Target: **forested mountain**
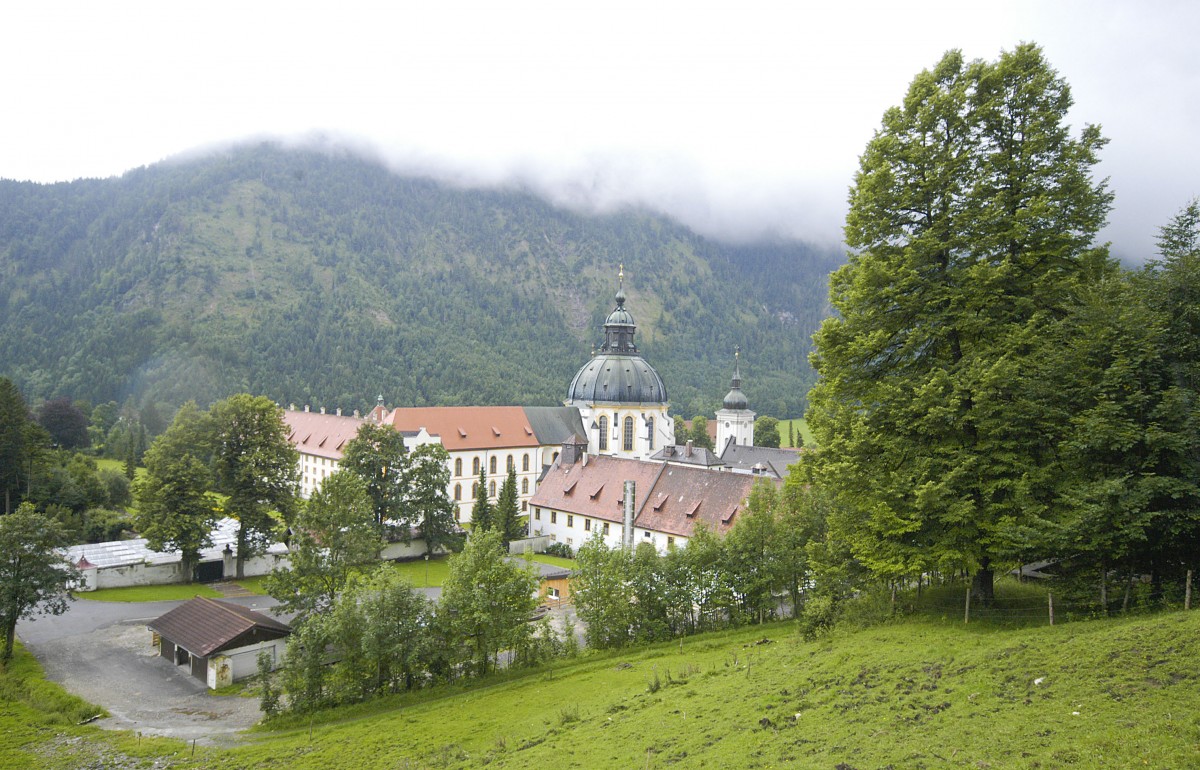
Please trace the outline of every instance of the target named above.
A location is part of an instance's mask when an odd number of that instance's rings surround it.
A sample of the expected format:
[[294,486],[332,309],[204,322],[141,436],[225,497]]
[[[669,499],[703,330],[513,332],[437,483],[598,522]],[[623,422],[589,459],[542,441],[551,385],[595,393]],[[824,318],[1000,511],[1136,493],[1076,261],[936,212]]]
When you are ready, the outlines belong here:
[[596,217],[557,208],[530,194],[508,190],[463,190],[421,178],[404,178],[351,153],[289,149],[263,143],[131,171],[118,178],[46,185],[0,180],[0,374],[11,377],[31,402],[62,395],[98,402],[128,400],[174,405],[191,398],[204,403],[244,390],[285,402],[364,409],[381,393],[390,405],[558,403],[572,375],[602,338],[600,326],[612,304],[618,264],[625,263],[626,286],[644,354],[660,370],[679,414],[712,413],[727,388],[734,345],[740,345],[752,408],[779,416],[798,415],[813,377],[807,361],[811,333],[827,311],[826,277],[841,255],[796,243],[731,246],[704,239],[673,221],[638,210]]

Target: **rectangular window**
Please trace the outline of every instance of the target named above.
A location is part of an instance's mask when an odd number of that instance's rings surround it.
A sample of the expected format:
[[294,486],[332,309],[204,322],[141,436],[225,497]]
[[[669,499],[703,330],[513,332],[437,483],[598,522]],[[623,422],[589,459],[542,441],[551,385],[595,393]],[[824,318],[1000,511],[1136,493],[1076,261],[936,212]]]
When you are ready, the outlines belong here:
[[541,513],[540,509],[535,507],[534,510],[534,519],[540,521],[541,519]]
[[609,523],[605,522],[603,525],[603,534],[608,536],[609,532]]
[[569,514],[567,516],[567,527],[569,528],[573,528],[573,515]]
[[584,527],[585,531],[591,531],[591,520],[585,518],[584,523]]
[[556,511],[551,511],[550,514],[550,523],[552,524],[556,524]]
[[667,541],[668,548],[672,547],[674,544],[674,537],[670,536],[668,536]]

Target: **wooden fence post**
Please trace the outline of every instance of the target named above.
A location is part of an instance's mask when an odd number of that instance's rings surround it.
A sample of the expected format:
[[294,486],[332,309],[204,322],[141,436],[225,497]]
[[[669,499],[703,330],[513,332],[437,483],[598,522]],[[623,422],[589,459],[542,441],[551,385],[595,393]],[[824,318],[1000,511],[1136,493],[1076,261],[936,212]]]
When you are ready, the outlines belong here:
[[971,588],[970,580],[968,581],[966,590],[964,612],[964,624],[969,623]]
[[1049,621],[1050,626],[1054,626],[1054,615],[1053,598],[1052,591],[1048,591],[1048,595]]
[[1184,610],[1190,610],[1192,589],[1192,582],[1193,570],[1188,568],[1186,575],[1185,593]]

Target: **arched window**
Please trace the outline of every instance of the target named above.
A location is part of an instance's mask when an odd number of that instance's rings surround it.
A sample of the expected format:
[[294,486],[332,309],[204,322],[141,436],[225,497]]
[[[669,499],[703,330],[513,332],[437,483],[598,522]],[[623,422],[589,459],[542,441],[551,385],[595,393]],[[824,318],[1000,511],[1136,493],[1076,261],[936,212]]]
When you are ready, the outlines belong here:
[[634,447],[634,420],[632,416],[626,416],[624,419],[623,434],[623,451],[632,451]]
[[462,458],[456,458],[455,463],[455,476],[462,476],[462,469],[463,467]]
[[462,493],[462,487],[460,483],[456,483],[454,489],[454,501],[460,501]]
[[506,462],[506,472],[511,472],[515,470],[515,466],[514,457],[510,454],[508,454]]
[[489,482],[489,497],[496,497],[496,483],[493,479],[493,481]]
[[527,472],[530,468],[530,455],[527,453],[523,455],[522,466],[522,470]]
[[598,447],[599,451],[606,451],[608,448],[608,418],[605,416],[601,416],[598,421],[598,430],[599,434],[598,443]]
[[649,417],[647,422],[648,432],[648,449],[652,451],[655,449],[655,421],[653,417]]
[[522,494],[528,494],[529,488],[529,479],[525,477],[522,481],[522,485],[521,490]]
[[478,493],[478,482],[474,482],[472,485],[472,498],[477,497]]
[[476,457],[473,460],[473,469],[472,473],[477,476],[480,472],[481,465],[480,464],[480,458]]
[[490,474],[494,476],[497,472],[497,457],[493,455],[490,459]]

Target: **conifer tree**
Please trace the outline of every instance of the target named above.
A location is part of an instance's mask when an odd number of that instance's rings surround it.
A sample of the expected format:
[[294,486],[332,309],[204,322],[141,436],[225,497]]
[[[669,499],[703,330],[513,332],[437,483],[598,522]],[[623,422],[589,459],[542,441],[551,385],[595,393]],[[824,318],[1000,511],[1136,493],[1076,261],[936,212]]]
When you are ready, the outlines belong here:
[[493,526],[501,535],[502,541],[506,547],[510,541],[519,539],[525,536],[525,523],[520,515],[518,504],[516,473],[515,469],[510,469],[501,489],[493,513]]
[[479,477],[476,485],[475,502],[472,511],[472,532],[481,532],[494,528],[492,509],[488,496],[486,472],[481,464]]

